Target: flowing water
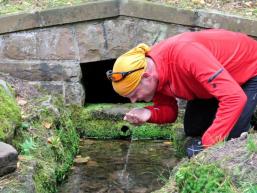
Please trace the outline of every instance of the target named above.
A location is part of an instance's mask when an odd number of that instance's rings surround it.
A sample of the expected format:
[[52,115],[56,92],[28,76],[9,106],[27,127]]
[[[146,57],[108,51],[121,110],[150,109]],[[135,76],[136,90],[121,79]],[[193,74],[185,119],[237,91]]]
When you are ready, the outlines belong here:
[[158,189],[162,186],[165,179],[168,179],[169,173],[179,160],[175,158],[174,152],[170,145],[165,144],[163,141],[132,141],[134,142],[118,140],[113,141],[113,140],[86,140],[81,143],[80,154],[83,157],[91,157],[87,163],[75,163],[68,178],[66,183],[62,185],[59,192],[62,193],[148,193]]

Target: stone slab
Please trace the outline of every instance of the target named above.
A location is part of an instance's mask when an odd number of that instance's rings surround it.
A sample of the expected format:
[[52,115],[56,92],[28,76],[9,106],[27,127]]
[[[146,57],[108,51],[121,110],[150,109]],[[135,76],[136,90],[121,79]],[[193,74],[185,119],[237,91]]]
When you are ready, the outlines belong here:
[[216,28],[221,27],[230,30],[236,31],[240,31],[252,36],[257,36],[257,20],[253,20],[233,15],[224,14],[219,12],[215,12],[199,10],[194,11],[175,8],[167,5],[152,3],[143,1],[129,0],[122,0],[120,4],[120,11],[119,15],[142,18],[143,19],[158,21],[167,23],[171,23],[189,26],[195,26],[205,28]]
[[0,30],[0,34],[17,31],[25,30],[35,28],[51,26],[62,24],[72,23],[76,22],[92,20],[96,19],[100,19],[118,16],[118,6],[117,1],[113,0],[105,0],[100,2],[92,2],[84,4],[74,6],[58,8],[46,10],[38,12],[24,13],[12,15],[5,16],[1,16],[0,19],[1,26]]

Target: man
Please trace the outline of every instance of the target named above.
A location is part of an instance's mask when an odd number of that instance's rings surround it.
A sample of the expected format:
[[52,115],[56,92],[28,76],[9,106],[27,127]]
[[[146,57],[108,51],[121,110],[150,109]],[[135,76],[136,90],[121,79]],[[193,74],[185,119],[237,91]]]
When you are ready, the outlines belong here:
[[227,138],[228,139],[239,137],[241,133],[249,130],[250,126],[250,121],[257,104],[257,42],[244,34],[218,29],[211,29],[198,32],[187,32],[167,39],[155,45],[151,48],[144,44],[140,44],[117,59],[112,70],[107,72],[108,78],[112,80],[112,84],[115,91],[122,96],[127,97],[133,102],[140,101],[153,101],[155,105],[142,108],[133,109],[125,115],[124,119],[134,124],[141,124],[145,122],[158,123],[164,123],[173,122],[177,119],[178,108],[176,98],[184,99],[188,101],[185,114],[184,123],[184,129],[187,136],[201,136],[201,140],[196,140],[187,150],[189,157],[201,151],[203,147],[208,147]]

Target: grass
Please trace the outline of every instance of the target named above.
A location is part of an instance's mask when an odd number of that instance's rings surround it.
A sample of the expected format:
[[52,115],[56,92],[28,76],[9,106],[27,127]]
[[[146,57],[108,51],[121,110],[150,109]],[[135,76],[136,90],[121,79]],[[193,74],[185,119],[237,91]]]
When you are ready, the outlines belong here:
[[[185,9],[199,9],[216,10],[220,11],[224,13],[228,13],[237,15],[241,15],[248,18],[257,19],[257,2],[252,0],[243,0],[245,1],[237,0],[137,0],[140,1],[145,1],[158,3],[165,4],[175,7]],[[69,6],[87,2],[91,1],[102,1],[100,0],[43,0],[0,0],[0,15],[15,13],[22,12],[32,12],[37,11],[63,6]]]
[[251,135],[249,135],[247,141],[247,150],[251,153],[257,153],[257,143],[253,138]]
[[81,3],[88,2],[88,0],[0,0],[0,15],[22,12],[32,12],[39,11],[52,8],[64,6],[69,6],[76,5]]

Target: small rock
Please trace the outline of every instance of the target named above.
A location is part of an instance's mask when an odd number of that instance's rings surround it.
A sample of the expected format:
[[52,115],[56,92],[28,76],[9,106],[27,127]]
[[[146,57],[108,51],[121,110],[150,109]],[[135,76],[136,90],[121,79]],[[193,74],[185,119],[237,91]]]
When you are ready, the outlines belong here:
[[12,172],[16,170],[17,166],[18,158],[18,153],[14,147],[8,144],[1,142],[0,143],[0,176],[2,176]]
[[242,133],[241,134],[239,139],[241,140],[243,140],[247,139],[248,135],[248,132],[244,132]]

